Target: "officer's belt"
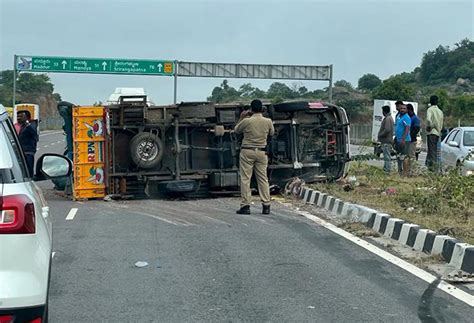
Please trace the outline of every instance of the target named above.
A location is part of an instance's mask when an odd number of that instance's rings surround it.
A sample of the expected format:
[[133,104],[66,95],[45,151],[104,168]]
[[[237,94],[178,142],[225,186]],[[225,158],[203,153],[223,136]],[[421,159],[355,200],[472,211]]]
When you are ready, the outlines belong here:
[[250,150],[255,150],[266,151],[266,148],[264,147],[241,147],[241,149]]

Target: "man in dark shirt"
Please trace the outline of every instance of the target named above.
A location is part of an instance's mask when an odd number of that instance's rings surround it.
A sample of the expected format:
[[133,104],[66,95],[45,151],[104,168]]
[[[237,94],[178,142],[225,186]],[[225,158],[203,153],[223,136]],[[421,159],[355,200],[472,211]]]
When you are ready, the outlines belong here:
[[391,152],[393,140],[394,128],[394,121],[391,115],[389,106],[386,105],[382,107],[382,112],[384,116],[380,129],[378,133],[378,140],[381,144],[383,153],[384,163],[384,171],[388,174],[390,174],[391,168]]
[[407,112],[411,120],[410,132],[411,142],[409,143],[408,154],[410,166],[409,167],[409,175],[413,175],[414,168],[416,157],[417,136],[420,131],[421,127],[421,122],[418,116],[415,114],[413,104],[407,104]]
[[35,127],[30,124],[29,121],[31,118],[30,112],[26,110],[17,112],[17,120],[20,125],[19,138],[20,144],[24,153],[28,170],[31,177],[34,175],[34,157],[37,149],[38,135]]

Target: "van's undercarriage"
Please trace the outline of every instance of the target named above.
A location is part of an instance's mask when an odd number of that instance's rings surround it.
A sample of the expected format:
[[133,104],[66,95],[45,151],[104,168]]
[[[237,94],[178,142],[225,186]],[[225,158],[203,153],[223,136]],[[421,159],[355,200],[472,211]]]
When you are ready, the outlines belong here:
[[[242,111],[248,109],[248,105],[238,103],[232,104],[215,104],[207,102],[190,102],[167,106],[146,106],[146,97],[138,98],[122,97],[120,104],[109,106],[111,135],[109,149],[109,192],[113,194],[139,196],[148,196],[160,193],[213,194],[224,194],[237,193],[239,189],[239,155],[241,138],[232,131]],[[267,103],[265,115],[273,120],[276,135],[269,139],[267,150],[269,157],[268,172],[270,183],[275,188],[283,185],[292,177],[299,176],[307,182],[336,179],[343,176],[346,163],[349,159],[348,144],[349,127],[345,111],[341,108],[328,104],[301,102],[289,102],[273,105]]]

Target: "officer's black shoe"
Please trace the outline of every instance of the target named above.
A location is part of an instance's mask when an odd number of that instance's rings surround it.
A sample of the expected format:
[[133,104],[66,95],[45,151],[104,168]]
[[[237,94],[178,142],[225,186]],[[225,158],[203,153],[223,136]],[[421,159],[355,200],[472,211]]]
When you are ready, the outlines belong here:
[[250,206],[246,205],[247,206],[243,206],[238,210],[235,212],[238,214],[251,214],[250,211]]
[[270,214],[270,205],[263,205],[262,214]]

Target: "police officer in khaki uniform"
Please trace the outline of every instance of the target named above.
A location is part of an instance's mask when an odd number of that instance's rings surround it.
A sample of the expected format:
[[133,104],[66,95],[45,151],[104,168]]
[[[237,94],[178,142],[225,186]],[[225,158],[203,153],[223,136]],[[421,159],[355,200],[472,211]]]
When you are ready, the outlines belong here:
[[250,116],[244,112],[234,130],[238,134],[243,134],[243,139],[240,154],[240,162],[241,192],[242,200],[240,209],[236,212],[239,214],[250,214],[251,194],[250,184],[253,171],[255,171],[259,193],[263,206],[262,214],[270,214],[270,195],[269,184],[267,174],[268,158],[266,153],[267,137],[274,135],[274,129],[272,120],[268,118],[263,117],[262,112],[263,108],[261,100],[252,100],[251,105],[252,116]]

